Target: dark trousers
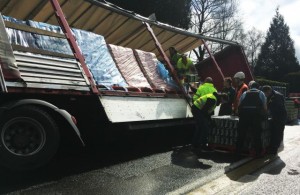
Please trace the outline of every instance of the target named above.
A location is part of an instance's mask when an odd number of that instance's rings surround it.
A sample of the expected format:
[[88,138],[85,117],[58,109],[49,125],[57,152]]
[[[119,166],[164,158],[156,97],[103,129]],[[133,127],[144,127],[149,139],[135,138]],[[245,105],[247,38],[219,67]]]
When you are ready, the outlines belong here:
[[271,139],[270,148],[272,150],[277,150],[279,147],[283,139],[284,134],[285,122],[283,121],[277,120],[279,119],[275,120],[272,119],[270,122]]
[[247,134],[250,133],[253,135],[253,139],[254,147],[256,154],[257,155],[261,154],[262,150],[262,142],[261,138],[262,130],[262,118],[258,116],[241,116],[239,119],[238,127],[237,131],[238,131],[237,141],[236,146],[238,154],[239,153],[244,149],[244,145],[246,138]]
[[208,141],[208,135],[210,128],[211,119],[209,114],[202,111],[195,106],[193,104],[192,108],[192,112],[196,123],[196,126],[192,142],[192,145],[195,147],[201,147],[206,145]]

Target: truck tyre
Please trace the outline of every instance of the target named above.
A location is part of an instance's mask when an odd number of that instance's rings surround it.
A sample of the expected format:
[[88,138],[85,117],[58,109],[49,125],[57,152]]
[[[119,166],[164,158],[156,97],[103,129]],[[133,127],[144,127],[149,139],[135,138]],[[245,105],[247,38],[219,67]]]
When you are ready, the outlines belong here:
[[60,136],[57,125],[51,116],[43,110],[35,106],[27,105],[15,108],[6,112],[0,120],[0,163],[5,166],[13,170],[30,170],[35,169],[44,165],[54,156],[57,151],[59,144]]

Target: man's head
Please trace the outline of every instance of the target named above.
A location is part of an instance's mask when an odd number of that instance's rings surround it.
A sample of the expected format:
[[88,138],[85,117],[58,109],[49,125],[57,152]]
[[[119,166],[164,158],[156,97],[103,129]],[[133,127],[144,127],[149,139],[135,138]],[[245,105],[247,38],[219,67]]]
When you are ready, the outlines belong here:
[[258,89],[259,88],[259,84],[253,80],[249,82],[248,87],[251,89],[255,89],[253,88]]
[[239,86],[244,83],[245,75],[244,73],[240,71],[241,72],[237,72],[234,76],[235,83]]
[[270,97],[272,93],[272,87],[268,85],[266,85],[262,87],[262,91],[263,91],[266,97]]
[[182,56],[182,62],[185,64],[187,64],[187,56],[188,55],[184,54]]
[[169,50],[170,56],[172,56],[177,53],[177,51],[174,47],[170,47]]
[[223,82],[224,87],[228,88],[232,86],[232,81],[231,77],[227,77],[225,78],[224,79],[224,84]]
[[210,77],[206,77],[204,81],[206,83],[213,83],[213,79]]

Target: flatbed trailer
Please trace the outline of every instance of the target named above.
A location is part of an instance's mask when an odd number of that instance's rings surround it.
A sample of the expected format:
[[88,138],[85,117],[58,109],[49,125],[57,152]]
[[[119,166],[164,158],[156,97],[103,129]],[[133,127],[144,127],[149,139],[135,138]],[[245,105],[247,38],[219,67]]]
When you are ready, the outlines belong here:
[[[183,53],[205,44],[205,41],[214,41],[228,44],[237,51],[241,50],[240,46],[234,42],[212,38],[196,34],[148,19],[117,7],[111,4],[92,0],[81,0],[77,1],[65,0],[33,0],[30,4],[24,0],[3,0],[0,5],[0,65],[0,164],[15,170],[32,169],[45,165],[56,153],[61,139],[75,136],[82,145],[89,144],[89,136],[101,143],[101,137],[94,137],[104,131],[151,128],[188,124],[193,123],[193,118],[188,97],[179,81],[166,53],[170,46],[176,47],[179,52]],[[80,36],[84,34],[94,36],[95,45],[102,41],[106,53],[110,52],[107,58],[98,53],[91,55],[85,47],[78,46],[86,41],[84,37],[80,42]],[[219,65],[222,61],[211,63],[205,72],[201,71],[201,76],[206,75],[220,81],[225,76],[233,76],[235,70],[227,66],[225,75]],[[158,68],[158,61],[164,61],[176,88],[158,76],[153,67]],[[115,83],[106,81],[104,76],[109,72],[102,66],[110,61],[115,63],[113,72],[119,75],[119,80]],[[131,59],[133,63],[126,67],[118,53],[119,50],[130,53],[125,60]],[[91,66],[88,62],[90,56],[98,62],[98,66]],[[248,68],[247,60],[242,55],[243,62],[238,65]],[[63,44],[53,50],[53,44],[62,40]],[[217,70],[218,74],[211,75],[208,70]],[[248,80],[252,80],[252,74],[247,71]],[[131,75],[127,70],[129,66],[134,70]],[[65,53],[65,46],[69,48]],[[150,62],[143,59],[150,58]],[[233,52],[232,55],[240,55]]]

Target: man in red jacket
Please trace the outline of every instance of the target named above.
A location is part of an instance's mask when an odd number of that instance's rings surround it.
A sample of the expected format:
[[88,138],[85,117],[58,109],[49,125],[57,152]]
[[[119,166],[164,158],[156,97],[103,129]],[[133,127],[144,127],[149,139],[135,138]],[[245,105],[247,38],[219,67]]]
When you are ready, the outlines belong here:
[[237,72],[234,76],[234,80],[236,85],[236,89],[235,98],[233,104],[233,114],[236,115],[238,114],[238,107],[241,95],[246,91],[248,90],[248,86],[244,83],[245,75],[243,72]]

